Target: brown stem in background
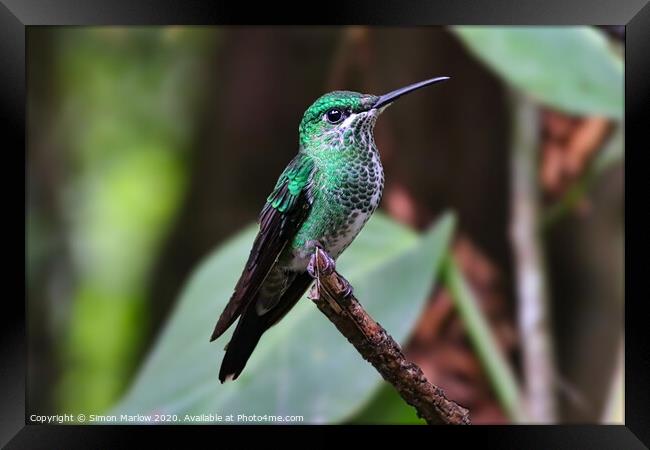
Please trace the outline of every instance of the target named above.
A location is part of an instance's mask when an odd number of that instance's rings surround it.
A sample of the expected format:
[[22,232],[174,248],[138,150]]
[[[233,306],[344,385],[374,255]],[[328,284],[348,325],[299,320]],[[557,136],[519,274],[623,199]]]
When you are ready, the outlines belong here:
[[540,214],[538,184],[539,110],[529,99],[515,94],[513,105],[513,120],[514,134],[511,169],[512,173],[512,212],[510,234],[514,253],[518,307],[518,323],[521,337],[525,386],[525,400],[530,419],[538,423],[555,423],[557,411],[553,380],[555,379],[555,360],[552,341],[547,283],[542,244],[538,232],[538,226]]
[[319,309],[338,329],[366,360],[370,362],[386,381],[392,384],[405,401],[416,409],[418,416],[422,418],[429,424],[441,424],[470,425],[469,411],[447,398],[442,389],[428,382],[420,368],[413,363],[406,360],[400,347],[386,331],[375,321],[371,318],[351,292],[351,286],[342,276],[332,269],[327,257],[322,250],[317,248],[310,264],[314,269],[315,285],[310,296]]

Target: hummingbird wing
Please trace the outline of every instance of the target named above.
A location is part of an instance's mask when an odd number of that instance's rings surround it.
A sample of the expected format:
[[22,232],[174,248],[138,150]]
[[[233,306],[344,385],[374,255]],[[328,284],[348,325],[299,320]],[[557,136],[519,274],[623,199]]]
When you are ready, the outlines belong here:
[[312,159],[300,152],[289,164],[279,178],[273,191],[268,197],[265,205],[259,217],[260,229],[254,243],[247,262],[230,300],[219,318],[212,335],[211,341],[219,337],[237,319],[256,296],[258,290],[287,244],[292,240],[307,215],[313,200],[311,189],[315,167]]

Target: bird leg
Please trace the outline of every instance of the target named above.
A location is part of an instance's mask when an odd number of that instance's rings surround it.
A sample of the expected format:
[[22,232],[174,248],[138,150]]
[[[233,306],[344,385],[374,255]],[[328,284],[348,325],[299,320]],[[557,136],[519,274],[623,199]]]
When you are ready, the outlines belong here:
[[317,266],[318,263],[317,252],[324,249],[321,243],[315,240],[311,240],[306,243],[308,248],[313,248],[314,252],[311,257],[308,263],[307,267],[307,271],[311,277],[315,279],[315,282],[308,296],[311,300],[320,300],[321,296],[320,295],[321,289],[320,276],[321,272]]
[[[320,242],[315,240],[311,240],[306,243],[307,248],[313,248],[314,251],[308,263],[307,270],[310,275],[315,278],[320,274],[327,276],[333,273],[336,268],[335,260],[329,255]],[[322,258],[322,261],[317,261],[319,257]]]
[[[320,278],[322,276],[327,277],[331,275],[335,272],[336,266],[334,259],[330,256],[320,243],[316,241],[311,241],[307,244],[313,246],[315,250],[309,261],[307,268],[308,273],[315,279],[315,283],[309,295],[312,300],[319,300],[321,297],[322,284]],[[350,283],[339,274],[337,274],[341,284],[339,298],[347,298],[352,294],[353,289]],[[339,305],[335,300],[331,299],[332,295],[326,295],[326,299],[337,313],[341,313],[343,305]]]

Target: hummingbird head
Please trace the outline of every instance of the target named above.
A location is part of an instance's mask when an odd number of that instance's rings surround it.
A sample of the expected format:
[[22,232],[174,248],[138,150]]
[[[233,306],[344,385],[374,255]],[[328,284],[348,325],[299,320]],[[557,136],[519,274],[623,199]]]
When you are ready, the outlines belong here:
[[362,131],[371,135],[377,118],[385,109],[389,105],[398,98],[406,94],[426,86],[449,79],[448,77],[438,77],[407,86],[390,92],[382,96],[378,96],[349,91],[334,91],[326,94],[317,99],[305,112],[299,127],[300,144],[305,147],[312,143],[337,143],[345,145],[349,142],[353,142],[355,135]]
[[326,94],[317,99],[304,113],[299,129],[301,144],[306,145],[315,140],[319,141],[324,137],[335,137],[344,134],[347,129],[353,131],[353,127],[369,120],[376,119],[377,111],[372,111],[372,107],[379,97],[350,91],[335,91]]

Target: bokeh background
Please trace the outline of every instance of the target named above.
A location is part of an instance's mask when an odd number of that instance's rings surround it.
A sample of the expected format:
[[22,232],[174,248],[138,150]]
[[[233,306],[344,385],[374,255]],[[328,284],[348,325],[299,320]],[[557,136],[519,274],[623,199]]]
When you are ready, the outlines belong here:
[[451,398],[469,409],[474,423],[623,423],[623,29],[615,27],[422,27],[416,28],[302,27],[28,27],[27,239],[28,407],[30,414],[76,413],[263,414],[303,414],[307,423],[422,423],[307,300],[264,337],[241,379],[221,386],[216,377],[227,337],[209,345],[213,324],[228,299],[252,242],[255,219],[278,176],[297,150],[297,128],[305,108],[326,91],[341,89],[379,94],[432,76],[449,75],[452,80],[401,99],[384,113],[375,131],[387,178],[380,212],[341,259],[340,271],[351,279],[362,303],[403,345],[406,354]]

